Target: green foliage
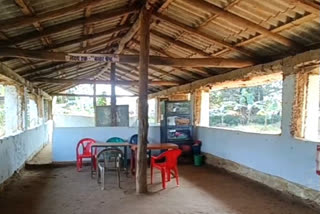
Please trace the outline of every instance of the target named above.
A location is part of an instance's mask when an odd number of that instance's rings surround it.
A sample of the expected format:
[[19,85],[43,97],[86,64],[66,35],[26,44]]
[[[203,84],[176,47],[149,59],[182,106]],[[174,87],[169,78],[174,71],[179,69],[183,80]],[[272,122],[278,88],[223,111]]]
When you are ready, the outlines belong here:
[[282,91],[282,81],[278,81],[270,84],[256,86],[254,87],[227,89],[216,91],[212,91],[210,94],[210,126],[227,127],[238,128],[236,127],[254,126],[255,130],[260,124],[264,129],[268,128],[274,130],[273,126],[280,130],[281,113]]
[[[107,98],[105,97],[98,97],[97,100],[97,106],[107,106],[108,105]],[[107,93],[103,92],[101,93],[104,95]]]

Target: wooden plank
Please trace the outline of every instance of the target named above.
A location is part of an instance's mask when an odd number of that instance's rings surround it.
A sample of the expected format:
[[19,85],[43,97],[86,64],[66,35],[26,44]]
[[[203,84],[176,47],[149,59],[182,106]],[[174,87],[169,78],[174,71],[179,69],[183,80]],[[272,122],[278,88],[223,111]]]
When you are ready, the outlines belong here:
[[154,36],[166,41],[167,42],[171,44],[175,45],[186,50],[193,52],[200,55],[201,56],[205,56],[210,57],[210,54],[207,53],[197,48],[180,41],[176,40],[175,39],[160,32],[154,31],[156,30],[150,30],[151,36]]
[[286,46],[287,46],[297,49],[295,50],[299,50],[301,49],[300,45],[289,39],[279,34],[274,33],[265,28],[246,19],[229,12],[222,9],[210,3],[205,1],[193,0],[188,0],[188,3],[200,9],[216,14],[218,14],[221,18],[226,20],[230,22],[237,23],[241,25],[245,26],[261,34],[265,35]]
[[307,11],[319,17],[320,13],[320,5],[313,2],[309,0],[290,0],[290,2],[292,2],[299,7],[302,8]]
[[139,66],[140,70],[139,75],[139,94],[138,117],[139,122],[138,133],[138,144],[137,159],[136,182],[136,193],[148,193],[147,184],[147,156],[148,128],[148,72],[149,62],[150,30],[150,24],[151,12],[144,8],[143,8],[141,13],[140,24],[140,49]]
[[128,41],[129,42],[137,32],[138,31],[140,26],[139,25],[139,17],[136,22],[133,24],[131,28],[127,33],[121,40],[118,47],[117,51],[114,53],[119,54],[120,54],[125,47]]
[[[19,6],[21,11],[22,11],[24,15],[29,16],[35,16],[34,11],[30,4],[30,2],[25,0],[15,0],[15,3]],[[41,40],[44,46],[47,46],[52,44],[51,40],[47,37],[41,37]],[[40,22],[34,22],[33,25],[36,29],[37,31],[41,32],[43,31],[43,27]]]
[[[59,93],[54,93],[50,95],[53,96],[59,96],[74,97],[94,97],[94,95],[85,94],[75,94]],[[136,95],[116,95],[116,97],[136,97]],[[109,98],[112,96],[110,95],[95,95],[97,97],[104,97]]]
[[[82,36],[82,37],[77,39],[71,40],[55,45],[50,46],[50,48],[46,48],[45,50],[56,50],[60,48],[69,46],[74,45],[78,43],[84,42],[95,39],[99,39],[100,37],[104,37],[111,34],[120,32],[129,29],[129,26],[122,26],[115,28],[104,31],[97,33],[89,35]],[[110,40],[105,41],[105,44],[111,43],[117,41],[121,39],[120,35],[116,37],[108,39]],[[78,52],[82,52],[88,48],[84,47],[79,49]]]
[[[0,56],[7,57],[17,57],[26,58],[47,60],[54,61],[69,61],[84,62],[88,61],[99,62],[113,62],[134,64],[138,64],[139,60],[139,56],[135,55],[126,55],[104,54],[89,54],[70,53],[56,52],[38,51],[26,50],[10,48],[2,48],[0,51]],[[255,64],[254,62],[250,60],[228,59],[212,57],[208,58],[173,58],[157,56],[150,56],[150,64],[157,65],[169,66],[186,67],[205,67],[228,68],[241,68],[251,66]]]
[[18,17],[10,19],[0,22],[0,30],[6,30],[14,28],[22,27],[33,24],[33,23],[46,21],[52,19],[59,17],[64,16],[69,13],[75,12],[83,9],[90,6],[92,7],[109,1],[110,0],[83,0],[85,1],[70,6],[52,11],[34,16],[26,16]]
[[240,48],[235,47],[232,45],[224,41],[214,37],[213,36],[200,31],[189,26],[178,21],[167,16],[162,15],[162,14],[157,13],[153,15],[153,18],[160,21],[164,21],[172,25],[174,25],[174,27],[187,32],[194,35],[199,36],[206,39],[211,41],[223,47],[229,48],[231,50],[236,51],[250,57],[250,58],[254,58],[256,57],[254,54],[247,50]]
[[111,19],[128,14],[134,13],[138,11],[136,7],[131,7],[133,8],[122,8],[110,11],[108,11],[92,15],[88,18],[82,18],[70,21],[64,22],[60,24],[55,25],[51,27],[48,27],[42,30],[41,34],[37,31],[35,31],[16,36],[10,38],[10,41],[0,41],[0,46],[2,47],[6,47],[14,45],[32,40],[41,38],[45,36],[49,36],[55,34],[72,29],[72,28],[86,24],[86,25],[95,23]]
[[111,125],[113,126],[117,126],[117,116],[116,99],[116,93],[115,89],[116,83],[116,65],[115,63],[111,63],[110,81],[111,83]]
[[[38,79],[34,79],[33,82],[38,83],[42,83],[61,84],[95,84],[93,83],[100,84],[110,84],[114,83],[116,85],[127,85],[131,86],[135,85],[139,85],[139,81],[131,81],[119,80],[113,81],[103,80],[99,80],[79,79],[68,79],[48,78],[36,78]],[[148,84],[155,86],[176,86],[181,84],[179,82],[165,81],[148,81]],[[77,72],[75,72],[76,74],[77,76]],[[84,72],[87,73],[87,71]]]

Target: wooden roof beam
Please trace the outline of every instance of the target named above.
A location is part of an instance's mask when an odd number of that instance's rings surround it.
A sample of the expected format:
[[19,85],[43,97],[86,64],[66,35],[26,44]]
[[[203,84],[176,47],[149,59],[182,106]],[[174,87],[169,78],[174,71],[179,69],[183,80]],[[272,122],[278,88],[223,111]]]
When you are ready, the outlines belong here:
[[5,21],[0,22],[0,30],[7,30],[13,28],[17,28],[26,26],[37,22],[41,22],[53,19],[58,17],[65,16],[66,14],[82,10],[83,9],[90,6],[91,7],[104,3],[106,3],[110,0],[85,0],[81,2],[67,7],[66,7],[45,13],[37,15],[38,16],[25,16],[13,18]]
[[[10,41],[0,41],[0,46],[3,47],[7,47],[13,45],[14,45],[32,40],[41,38],[45,36],[49,36],[53,34],[59,33],[84,24],[92,24],[121,16],[123,16],[127,14],[135,13],[139,10],[135,7],[128,8],[124,7],[126,8],[115,9],[117,10],[103,12],[96,14],[90,16],[90,17],[86,18],[82,18],[74,20],[69,21],[49,27],[45,29],[41,32],[41,34],[37,31],[32,32],[20,35],[13,37],[10,38]],[[0,28],[1,30],[1,26],[0,24]]]
[[188,0],[188,3],[192,5],[197,8],[219,15],[222,18],[234,23],[237,23],[241,25],[245,25],[247,27],[256,31],[261,34],[265,35],[286,46],[288,46],[294,48],[298,50],[302,50],[301,49],[300,45],[293,41],[281,35],[272,32],[265,28],[246,19],[229,12],[222,9],[208,2],[201,0]]
[[[20,74],[25,77],[30,77],[41,74],[47,75],[45,74],[50,74],[51,71],[44,71],[52,68],[60,67],[67,68],[73,67],[75,66],[79,66],[79,63],[74,63],[70,65],[70,62],[62,63],[54,63],[53,65],[49,65],[35,69],[32,69],[32,71],[28,70],[29,71],[24,71],[24,72]],[[100,44],[97,44],[97,46],[95,45],[85,47],[87,48],[81,48],[76,51],[82,52],[81,51],[84,49],[90,48],[91,47],[100,47]],[[106,44],[108,44],[108,41],[112,41],[112,38],[111,40],[105,41],[103,42]],[[65,66],[67,66],[68,67],[63,67]],[[84,64],[82,63],[81,63],[82,65]],[[110,48],[112,48],[111,46]],[[107,49],[108,51],[108,48]]]
[[[112,81],[100,80],[77,79],[67,79],[47,78],[39,78],[32,81],[35,82],[41,83],[60,84],[111,84]],[[148,83],[149,85],[160,86],[176,86],[181,84],[179,82],[165,81],[149,81]],[[115,83],[117,85],[139,85],[139,81],[132,81],[116,80]]]
[[[82,62],[85,60],[101,61],[134,64],[138,64],[139,60],[139,56],[135,55],[126,55],[104,54],[84,54],[72,53],[54,52],[40,51],[26,50],[10,48],[2,48],[0,51],[0,56],[38,59],[54,61],[75,61]],[[246,67],[256,64],[252,61],[248,60],[231,59],[215,58],[174,58],[155,56],[150,56],[150,64],[157,65],[167,66],[186,67],[205,67],[228,68],[239,68]]]
[[199,49],[185,43],[180,41],[176,40],[175,39],[160,32],[153,30],[150,31],[152,37],[153,36],[159,38],[169,43],[184,49],[195,53],[201,56],[203,56],[210,57],[211,55]]
[[[27,3],[26,0],[15,0],[15,2],[20,8],[20,9],[24,15],[29,16],[35,16],[33,8],[31,7],[29,1]],[[45,37],[41,37],[41,40],[44,46],[48,46],[48,45],[52,44],[52,42],[48,37],[44,36]],[[36,29],[37,31],[41,32],[43,31],[43,27],[40,22],[34,22],[33,25]]]
[[302,8],[310,13],[311,13],[319,17],[320,9],[320,5],[313,2],[309,0],[291,0],[289,1],[293,3],[297,6],[301,8]]
[[244,49],[236,47],[224,41],[217,38],[214,38],[213,36],[200,31],[189,26],[173,19],[171,18],[158,13],[157,13],[153,15],[153,18],[160,21],[164,21],[183,31],[186,31],[191,34],[199,36],[212,42],[229,49],[243,54],[251,58],[256,58],[256,55]]
[[[106,36],[114,33],[129,29],[129,27],[127,26],[121,26],[108,30],[99,33],[83,36],[81,38],[64,42],[45,49],[46,50],[55,50],[60,48],[65,47],[79,43],[81,43],[92,39],[96,39],[100,37]],[[118,36],[105,41],[105,44],[111,43],[117,41],[121,39],[121,36]],[[78,52],[82,52],[85,50],[87,50],[87,47],[83,47],[78,50]],[[99,45],[101,45],[100,43]]]
[[[53,93],[49,95],[54,96],[59,96],[74,97],[94,97],[94,95],[84,94],[78,94],[62,93]],[[137,95],[116,95],[116,97],[137,97]],[[96,95],[96,97],[111,97],[111,95]]]
[[32,93],[42,96],[47,99],[50,99],[51,101],[51,96],[47,94],[47,93],[36,87],[29,81],[25,79],[16,73],[3,63],[0,63],[0,75],[2,75],[12,80],[18,84],[27,87],[30,91]]

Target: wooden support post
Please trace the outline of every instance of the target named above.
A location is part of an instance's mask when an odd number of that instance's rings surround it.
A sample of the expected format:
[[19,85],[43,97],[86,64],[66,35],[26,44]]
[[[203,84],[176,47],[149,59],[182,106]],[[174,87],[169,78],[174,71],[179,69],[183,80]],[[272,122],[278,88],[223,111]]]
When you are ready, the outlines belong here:
[[145,193],[148,191],[147,186],[147,148],[148,126],[148,77],[149,57],[150,35],[150,31],[149,33],[150,26],[151,12],[144,8],[143,8],[141,13],[140,20],[140,47],[139,68],[140,68],[139,75],[139,97],[138,116],[139,124],[138,133],[139,137],[138,143],[136,177],[136,193]]
[[96,105],[97,107],[96,102],[96,83],[94,83],[93,86],[93,103],[94,113],[95,125],[96,127]]
[[116,103],[115,84],[116,78],[116,65],[115,63],[111,63],[111,71],[110,75],[111,87],[111,126],[117,126],[117,117],[116,112],[117,114]]

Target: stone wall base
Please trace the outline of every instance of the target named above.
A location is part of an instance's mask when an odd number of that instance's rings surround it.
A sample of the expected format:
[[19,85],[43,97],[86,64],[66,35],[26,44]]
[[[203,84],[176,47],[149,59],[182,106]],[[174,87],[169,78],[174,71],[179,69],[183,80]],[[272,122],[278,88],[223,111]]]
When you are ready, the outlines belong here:
[[205,159],[206,164],[210,165],[227,170],[227,171],[244,177],[257,182],[266,186],[274,190],[279,191],[287,195],[294,196],[294,198],[301,200],[304,203],[313,208],[320,209],[320,192],[306,187],[286,180],[282,178],[263,173],[259,171],[253,169],[234,162],[226,159],[220,158],[216,156],[206,153],[204,153]]

